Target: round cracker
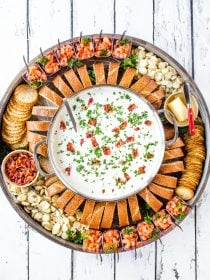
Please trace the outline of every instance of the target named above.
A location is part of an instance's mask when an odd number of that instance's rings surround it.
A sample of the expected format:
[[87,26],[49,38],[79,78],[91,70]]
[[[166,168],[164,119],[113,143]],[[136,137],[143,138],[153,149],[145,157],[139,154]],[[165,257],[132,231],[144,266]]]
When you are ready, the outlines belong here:
[[29,85],[25,84],[20,84],[22,85],[17,86],[13,95],[15,101],[19,104],[24,105],[22,106],[27,105],[32,107],[33,105],[37,103],[38,99],[38,92],[34,89],[32,89]]
[[13,144],[10,145],[10,147],[12,150],[16,150],[22,148],[24,148],[28,146],[27,136],[26,132],[23,136],[23,137],[20,142]]

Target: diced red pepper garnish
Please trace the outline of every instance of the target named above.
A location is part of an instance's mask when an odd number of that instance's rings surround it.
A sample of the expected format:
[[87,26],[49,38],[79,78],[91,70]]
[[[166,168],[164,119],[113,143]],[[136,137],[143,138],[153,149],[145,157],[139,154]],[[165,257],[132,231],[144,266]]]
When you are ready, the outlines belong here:
[[125,121],[121,123],[119,127],[121,128],[119,129],[125,129],[126,128],[128,123],[126,122],[128,121]]
[[130,104],[128,108],[129,111],[134,111],[132,110],[136,109],[137,106],[134,104]]
[[147,167],[144,166],[142,166],[138,168],[138,173],[141,174],[142,174],[146,173],[145,168]]
[[91,140],[93,147],[97,147],[99,145],[94,135],[91,139]]
[[68,142],[67,146],[67,150],[73,153],[75,152],[75,148],[72,142]]
[[60,129],[64,131],[66,129],[66,125],[64,121],[61,121],[60,124]]
[[139,156],[138,149],[132,149],[132,156],[135,158]]
[[117,181],[119,182],[117,183],[124,184],[125,184],[124,180],[122,178],[118,177]]
[[135,140],[134,136],[129,136],[131,137],[127,137],[126,141],[127,143],[132,142],[136,141]]
[[84,141],[83,137],[81,140],[80,138],[80,145],[82,146],[84,142]]
[[137,127],[133,129],[136,131],[139,131],[140,129],[141,128]]
[[110,155],[111,153],[111,149],[108,147],[104,147],[103,150],[104,155]]
[[131,177],[130,177],[128,173],[124,173],[124,178],[125,176],[126,181],[130,180]]
[[120,134],[120,129],[121,128],[117,127],[113,129],[112,128],[112,132],[115,132],[116,134]]
[[94,119],[90,119],[88,122],[88,124],[92,126],[96,126],[96,120]]
[[120,139],[116,142],[115,146],[118,148],[121,147],[124,143],[122,139]]
[[95,100],[91,97],[92,98],[89,98],[88,102],[88,106],[92,105],[94,101]]
[[90,138],[94,135],[92,133],[86,133],[86,138]]
[[144,125],[151,126],[152,122],[153,121],[147,120],[144,122],[146,124]]
[[109,113],[113,111],[113,108],[111,104],[105,104],[104,107],[105,112]]
[[67,167],[66,166],[65,171],[67,174],[68,175],[70,176],[71,172],[71,167]]

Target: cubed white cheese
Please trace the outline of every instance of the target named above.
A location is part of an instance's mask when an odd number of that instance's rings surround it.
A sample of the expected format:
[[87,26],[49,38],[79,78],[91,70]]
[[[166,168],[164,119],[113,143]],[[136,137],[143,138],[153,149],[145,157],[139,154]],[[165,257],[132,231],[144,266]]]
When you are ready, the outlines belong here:
[[176,98],[168,104],[169,109],[171,110],[177,120],[181,122],[185,121],[188,117],[188,113],[187,108],[179,96],[178,98]]

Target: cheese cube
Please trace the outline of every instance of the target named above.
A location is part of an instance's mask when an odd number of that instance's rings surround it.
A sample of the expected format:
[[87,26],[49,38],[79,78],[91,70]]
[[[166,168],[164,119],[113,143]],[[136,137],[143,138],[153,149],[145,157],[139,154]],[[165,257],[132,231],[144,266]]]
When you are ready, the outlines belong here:
[[178,121],[182,122],[186,120],[188,117],[188,112],[187,108],[183,102],[180,97],[178,97],[176,98],[168,104],[169,109],[171,110],[177,120]]

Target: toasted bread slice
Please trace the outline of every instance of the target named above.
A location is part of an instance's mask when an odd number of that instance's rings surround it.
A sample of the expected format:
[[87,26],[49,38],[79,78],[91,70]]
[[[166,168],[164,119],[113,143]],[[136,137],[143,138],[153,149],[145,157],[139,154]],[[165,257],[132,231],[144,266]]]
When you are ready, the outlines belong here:
[[95,204],[95,201],[91,200],[86,200],[82,215],[80,223],[81,222],[83,224],[88,225],[89,227],[91,220],[91,219],[93,212]]
[[123,200],[121,200],[117,202],[118,217],[119,221],[119,225],[121,226],[125,226],[129,224],[128,212],[127,207],[127,200],[125,199]]
[[48,158],[42,157],[41,156],[39,160],[41,168],[46,172],[49,174],[53,174],[54,172],[54,170]]
[[48,121],[27,121],[26,124],[27,130],[30,131],[48,131],[50,124],[50,122]]
[[52,176],[52,177],[46,179],[45,183],[46,187],[50,186],[50,185],[59,180],[60,179],[56,176]]
[[162,164],[159,171],[162,174],[167,174],[172,173],[181,172],[185,170],[183,161],[177,161],[175,162]]
[[104,228],[111,228],[114,216],[115,209],[116,203],[117,202],[107,202],[105,206],[104,212],[101,224],[101,226],[99,227]]
[[104,65],[101,61],[100,63],[97,63],[93,64],[93,68],[95,73],[96,83],[96,85],[102,84],[106,84],[105,74]]
[[166,188],[153,183],[151,183],[148,187],[150,191],[154,194],[158,195],[158,196],[163,198],[169,200],[173,197],[174,191],[173,189]]
[[155,178],[154,176],[153,182],[159,185],[171,188],[176,188],[177,184],[177,180],[179,180],[175,177],[169,176],[168,175],[156,174]]
[[160,201],[152,194],[148,188],[143,189],[140,193],[139,191],[139,194],[146,202],[155,212],[158,212],[163,205],[164,204]]
[[77,209],[78,209],[85,199],[85,198],[77,194],[70,200],[70,201],[65,208],[65,212],[69,215],[73,215]]
[[[46,143],[44,143],[40,145],[37,150],[37,153],[41,155],[46,158],[48,157],[47,147]],[[29,151],[33,153],[34,152],[34,148],[36,143],[30,142],[29,143]],[[37,142],[39,142],[38,140]]]
[[91,220],[90,224],[90,228],[97,229],[99,229],[100,225],[104,210],[105,206],[105,203],[103,202],[98,202],[95,206]]
[[47,188],[47,192],[48,196],[51,196],[49,197],[56,195],[54,194],[58,194],[64,191],[65,189],[66,191],[66,186],[59,180],[57,181],[52,184]]
[[132,90],[138,93],[142,92],[140,91],[142,90],[148,85],[151,80],[150,77],[145,75],[145,76],[142,77],[134,83],[131,87]]
[[79,91],[83,89],[83,87],[79,79],[73,70],[74,69],[71,69],[67,71],[64,74],[64,75],[68,82],[71,86],[74,91],[75,92]]
[[84,88],[91,87],[92,85],[87,69],[87,66],[85,65],[82,66],[77,68],[77,71],[82,82]]
[[70,88],[64,81],[60,75],[57,75],[53,80],[52,82],[54,86],[58,89],[60,93],[62,93],[63,96],[68,98],[69,97],[73,94],[73,92]]
[[160,109],[162,104],[162,100],[157,100],[156,102],[152,103],[152,106],[157,110],[159,110]]
[[174,127],[171,125],[164,125],[163,127],[164,129],[165,139],[168,140],[173,138],[175,133]]
[[39,94],[39,95],[46,99],[55,105],[59,107],[60,106],[62,105],[63,101],[62,97],[61,97],[56,93],[52,90],[46,86],[44,86],[40,89]]
[[29,144],[30,142],[32,143],[36,143],[47,138],[45,137],[47,136],[39,134],[34,132],[28,131],[27,132],[27,137]]
[[38,101],[38,94],[36,90],[31,88],[29,85],[25,84],[20,84],[22,85],[17,86],[13,95],[15,102],[24,106],[26,106],[33,107]]
[[185,145],[182,139],[180,137],[178,138],[177,138],[176,142],[166,148],[167,150],[170,149],[168,150],[173,149],[181,147],[184,147]]
[[161,89],[160,89],[156,91],[147,96],[146,98],[150,103],[154,103],[161,99],[163,99],[165,96],[165,92]]
[[119,85],[123,87],[127,87],[126,88],[130,87],[131,84],[136,73],[136,69],[132,68],[127,68],[124,73],[120,81]]
[[164,154],[164,160],[169,160],[182,157],[184,156],[184,154],[181,148],[175,148],[177,149],[166,150]]
[[133,196],[128,197],[128,202],[130,210],[132,221],[135,222],[141,220],[141,215],[139,207],[138,200],[136,195],[131,195]]
[[110,62],[109,65],[108,75],[107,80],[107,84],[109,84],[116,85],[117,83],[118,74],[120,63],[116,62]]
[[150,80],[150,81],[140,92],[141,95],[145,97],[146,97],[152,93],[158,86],[158,85],[154,80]]
[[44,117],[53,117],[58,109],[57,108],[57,107],[40,106],[39,106],[34,106],[32,110],[32,115]]
[[57,200],[56,202],[56,206],[61,209],[65,209],[64,208],[70,200],[75,194],[74,192],[69,189],[65,190]]

